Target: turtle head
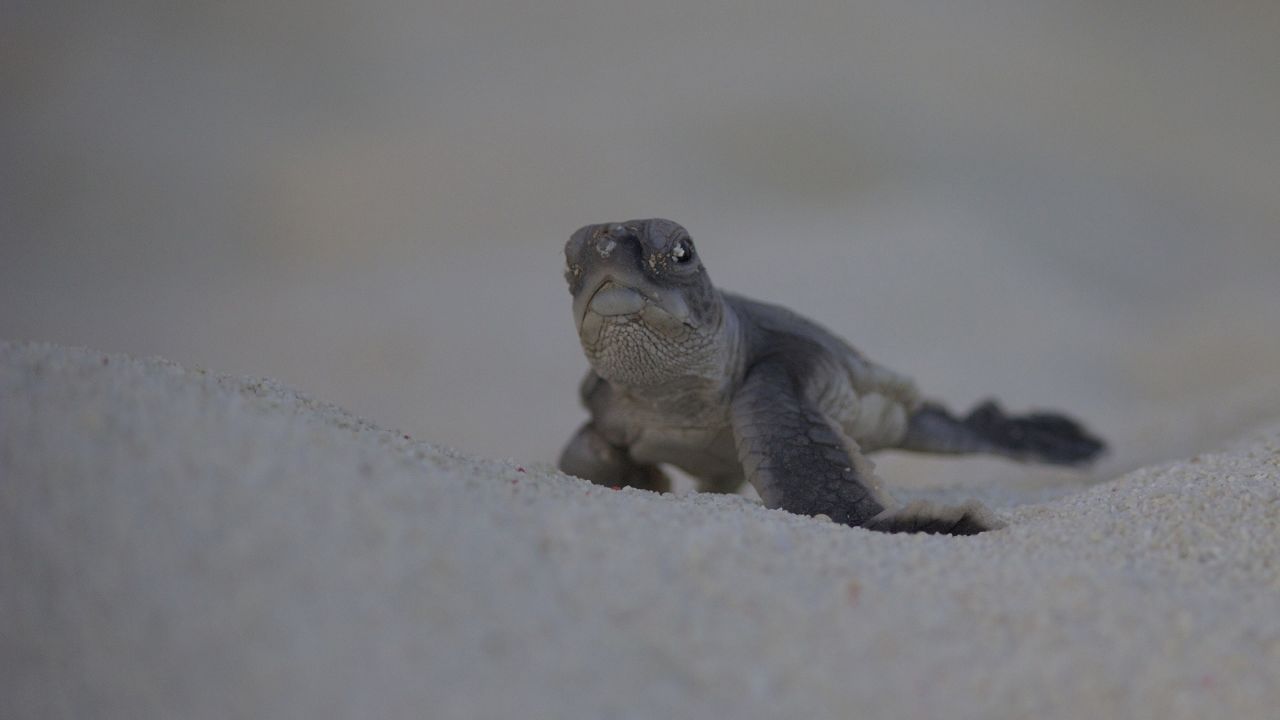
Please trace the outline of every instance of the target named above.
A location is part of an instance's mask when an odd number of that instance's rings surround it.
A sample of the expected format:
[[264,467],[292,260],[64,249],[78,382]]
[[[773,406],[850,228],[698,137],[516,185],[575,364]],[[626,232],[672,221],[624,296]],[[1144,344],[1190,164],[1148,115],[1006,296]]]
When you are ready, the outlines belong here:
[[718,339],[724,312],[721,297],[714,288],[686,230],[670,220],[650,219],[588,225],[573,233],[565,247],[567,281],[573,298],[573,313],[583,348],[596,371],[604,378],[628,385],[648,385],[704,370],[704,355]]

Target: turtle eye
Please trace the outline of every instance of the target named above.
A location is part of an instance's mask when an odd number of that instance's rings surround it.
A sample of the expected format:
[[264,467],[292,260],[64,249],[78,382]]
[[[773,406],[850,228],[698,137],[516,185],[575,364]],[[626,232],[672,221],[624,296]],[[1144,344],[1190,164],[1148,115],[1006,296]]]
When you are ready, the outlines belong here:
[[676,242],[671,251],[671,256],[676,263],[685,264],[692,261],[693,257],[693,251],[687,240],[681,240]]

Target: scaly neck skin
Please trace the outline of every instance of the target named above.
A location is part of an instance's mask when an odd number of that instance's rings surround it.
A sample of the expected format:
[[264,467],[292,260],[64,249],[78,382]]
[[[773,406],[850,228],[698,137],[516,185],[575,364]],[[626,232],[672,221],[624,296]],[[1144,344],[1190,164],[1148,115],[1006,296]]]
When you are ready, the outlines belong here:
[[742,361],[743,334],[740,319],[721,297],[713,322],[699,328],[659,326],[663,318],[653,315],[642,321],[637,318],[610,318],[598,323],[584,323],[581,339],[587,357],[596,373],[631,396],[662,404],[693,393],[702,396],[727,392],[735,380]]

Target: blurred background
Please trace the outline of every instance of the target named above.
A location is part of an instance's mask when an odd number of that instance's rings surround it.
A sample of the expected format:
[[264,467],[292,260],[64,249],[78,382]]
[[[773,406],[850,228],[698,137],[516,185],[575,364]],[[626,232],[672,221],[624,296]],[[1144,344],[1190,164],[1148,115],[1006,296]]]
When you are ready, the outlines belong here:
[[1153,460],[1190,456],[1280,411],[1280,3],[1263,0],[1219,3],[1004,0],[719,2],[237,0],[187,3],[7,1],[0,12],[0,339],[45,341],[168,358],[219,372],[273,378],[417,438],[492,457],[550,463],[583,416],[575,388],[584,369],[561,276],[563,241],[584,223],[663,215],[688,226],[717,284],[808,313],[887,365],[913,375],[930,394],[962,407],[995,392],[1012,408],[1056,406],[1086,419],[1116,445],[1110,459],[1086,476],[988,463],[887,458],[879,464],[891,481],[929,485],[998,483],[1049,494]]

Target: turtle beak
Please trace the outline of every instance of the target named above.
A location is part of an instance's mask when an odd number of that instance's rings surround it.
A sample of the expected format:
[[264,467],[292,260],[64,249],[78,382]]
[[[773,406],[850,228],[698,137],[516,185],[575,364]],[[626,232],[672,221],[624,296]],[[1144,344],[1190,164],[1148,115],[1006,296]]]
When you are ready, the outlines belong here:
[[646,297],[637,289],[620,285],[610,279],[599,286],[588,301],[588,307],[590,311],[603,316],[619,316],[633,314],[639,312],[644,308]]
[[581,291],[572,299],[576,324],[581,328],[584,319],[589,312],[604,316],[615,316],[631,314],[642,310],[646,301],[646,294],[640,289],[649,283],[639,272],[607,266],[593,269],[584,279]]
[[679,292],[663,290],[657,287],[637,271],[608,267],[590,273],[583,283],[582,291],[572,299],[576,324],[581,332],[589,314],[605,317],[614,317],[640,314],[651,308],[658,310],[683,324],[692,325],[690,309]]

